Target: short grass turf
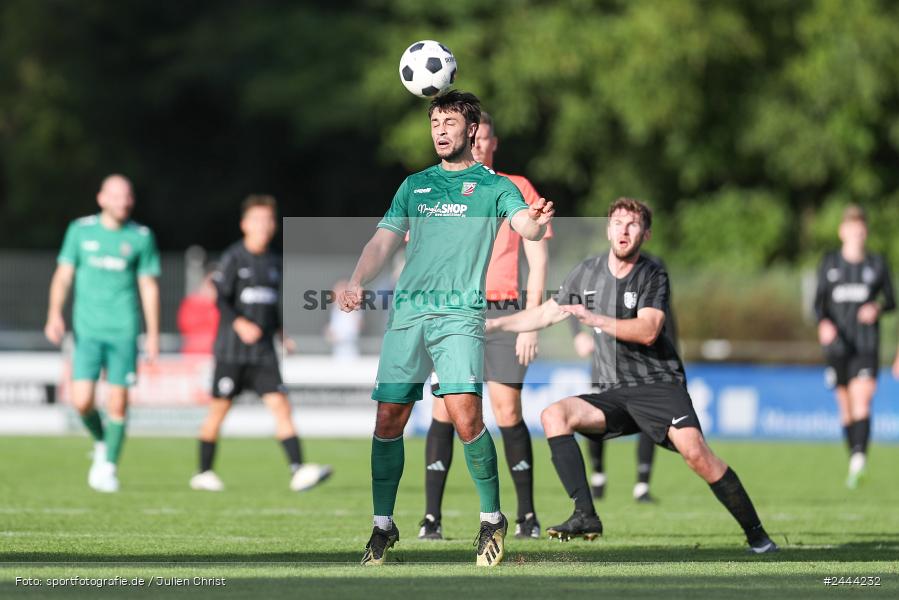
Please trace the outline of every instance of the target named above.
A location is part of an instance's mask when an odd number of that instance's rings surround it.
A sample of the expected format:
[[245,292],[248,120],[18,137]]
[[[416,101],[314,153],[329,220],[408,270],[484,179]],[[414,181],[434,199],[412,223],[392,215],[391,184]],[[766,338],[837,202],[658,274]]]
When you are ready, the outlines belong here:
[[[370,532],[369,440],[309,440],[303,445],[308,459],[333,464],[336,474],[323,487],[301,494],[288,492],[288,475],[280,445],[270,440],[225,439],[220,445],[216,468],[228,487],[224,493],[193,492],[186,485],[195,467],[196,445],[191,439],[128,439],[120,469],[122,492],[110,496],[93,492],[86,485],[89,443],[85,436],[51,438],[0,438],[0,597],[247,597],[298,598],[411,597],[559,597],[563,596],[700,598],[818,597],[849,592],[896,598],[899,590],[899,446],[874,445],[864,486],[853,492],[844,488],[846,452],[839,444],[713,443],[713,447],[740,475],[781,553],[769,556],[747,556],[740,529],[702,481],[688,470],[678,456],[659,449],[652,483],[657,505],[636,505],[631,498],[635,464],[633,442],[618,439],[607,446],[607,497],[597,504],[607,533],[595,542],[508,539],[505,564],[491,570],[475,568],[473,542],[477,529],[478,502],[457,441],[444,506],[444,542],[426,542],[415,539],[423,510],[424,440],[406,440],[406,465],[395,516],[402,535],[385,568],[357,567]],[[535,437],[536,504],[543,527],[563,521],[572,509],[551,465],[545,440]],[[143,578],[144,586],[60,584],[51,588],[52,578],[118,578]],[[504,459],[500,459],[504,511],[514,521],[515,497]],[[841,585],[836,590],[824,585],[824,578],[877,577],[881,586]],[[32,578],[43,584],[26,586],[15,578]]]

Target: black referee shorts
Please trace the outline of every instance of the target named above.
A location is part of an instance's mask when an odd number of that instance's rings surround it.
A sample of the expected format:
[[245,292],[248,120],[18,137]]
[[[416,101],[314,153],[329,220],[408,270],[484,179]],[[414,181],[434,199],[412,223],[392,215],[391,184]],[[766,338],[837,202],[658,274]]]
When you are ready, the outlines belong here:
[[828,387],[832,389],[838,386],[847,386],[850,380],[857,378],[877,379],[879,368],[879,356],[875,353],[862,353],[845,355],[827,354],[827,367],[825,371],[825,380]]
[[[518,333],[502,332],[495,332],[487,335],[485,341],[485,369],[484,373],[485,381],[501,383],[521,391],[523,385],[523,381],[528,367],[521,364],[515,353],[515,347]],[[507,308],[501,308],[506,301],[499,301],[499,308],[488,308],[486,318],[496,318],[514,314],[521,310],[512,302],[521,302],[520,298],[516,301],[508,301]]]
[[213,380],[212,393],[213,397],[231,400],[245,390],[251,390],[260,396],[271,393],[285,391],[278,363],[250,364],[230,363],[216,361]]
[[691,399],[684,385],[677,383],[653,383],[643,385],[610,389],[599,393],[583,394],[578,397],[603,411],[606,421],[606,431],[602,434],[582,434],[593,439],[606,439],[643,432],[649,436],[655,443],[672,451],[677,451],[667,436],[669,427],[681,428],[694,427],[701,431],[699,420],[694,410]]

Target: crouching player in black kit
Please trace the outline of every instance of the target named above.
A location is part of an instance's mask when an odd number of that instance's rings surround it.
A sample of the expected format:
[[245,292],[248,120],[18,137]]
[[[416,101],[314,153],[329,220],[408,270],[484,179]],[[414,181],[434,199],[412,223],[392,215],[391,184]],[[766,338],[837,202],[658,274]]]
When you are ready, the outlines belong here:
[[245,237],[226,249],[212,278],[217,288],[218,306],[221,316],[214,349],[216,363],[210,410],[199,434],[199,471],[190,481],[191,489],[222,492],[224,485],[212,468],[219,431],[235,397],[245,389],[251,389],[261,397],[276,418],[276,434],[286,453],[292,474],[290,489],[296,491],[310,489],[331,475],[331,467],[303,462],[299,442],[292,420],[290,403],[284,390],[274,344],[274,335],[281,332],[282,323],[280,306],[282,266],[281,257],[270,250],[269,246],[276,232],[276,201],[271,196],[251,195],[243,202],[240,227]]
[[582,323],[600,331],[594,354],[600,392],[565,398],[544,409],[541,418],[550,448],[552,461],[564,486],[576,505],[572,516],[562,524],[546,529],[550,536],[565,540],[575,537],[593,539],[602,534],[602,523],[595,511],[582,455],[573,434],[603,439],[644,432],[658,444],[680,453],[690,468],[703,478],[744,530],[752,553],[776,552],[777,547],[764,530],[750,498],[735,472],[711,451],[705,441],[687,389],[683,365],[665,330],[669,293],[668,277],[664,269],[640,256],[640,247],[650,236],[651,213],[647,206],[634,199],[618,198],[610,207],[607,234],[612,246],[611,251],[584,261],[567,276],[556,299],[514,315],[488,321],[488,330],[523,331],[543,329],[572,315]]
[[828,366],[826,371],[828,383],[835,391],[844,433],[850,453],[849,469],[846,486],[855,490],[864,473],[871,426],[870,412],[879,368],[879,316],[896,307],[889,269],[883,257],[866,252],[867,227],[865,214],[859,206],[851,205],[845,210],[839,230],[842,249],[825,255],[819,268],[815,304],[819,341],[823,348]]

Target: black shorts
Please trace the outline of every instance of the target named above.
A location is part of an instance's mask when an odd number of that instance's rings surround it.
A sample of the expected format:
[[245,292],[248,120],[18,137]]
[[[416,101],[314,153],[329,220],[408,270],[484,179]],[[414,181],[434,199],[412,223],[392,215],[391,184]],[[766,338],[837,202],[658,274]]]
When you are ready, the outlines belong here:
[[584,433],[585,437],[593,439],[607,439],[644,432],[656,443],[672,451],[676,451],[667,436],[669,427],[681,428],[694,427],[702,431],[690,397],[684,385],[677,383],[653,383],[639,386],[616,388],[597,393],[583,394],[578,397],[603,411],[606,421],[606,431],[601,434]]
[[866,354],[842,355],[827,355],[827,367],[825,371],[825,379],[827,386],[831,389],[838,386],[846,386],[852,378],[866,378],[877,379],[879,367],[879,357],[871,352]]
[[247,364],[216,362],[213,380],[212,395],[217,398],[232,399],[245,390],[251,390],[260,396],[270,393],[285,391],[278,364]]
[[[523,382],[528,366],[520,364],[515,349],[518,333],[496,332],[487,335],[485,342],[485,364],[484,377],[487,382],[497,382],[519,390],[523,388]],[[521,302],[517,301],[508,301],[508,305],[503,309],[505,301],[499,301],[497,308],[488,308],[486,318],[496,318],[514,314],[521,310],[512,302]]]

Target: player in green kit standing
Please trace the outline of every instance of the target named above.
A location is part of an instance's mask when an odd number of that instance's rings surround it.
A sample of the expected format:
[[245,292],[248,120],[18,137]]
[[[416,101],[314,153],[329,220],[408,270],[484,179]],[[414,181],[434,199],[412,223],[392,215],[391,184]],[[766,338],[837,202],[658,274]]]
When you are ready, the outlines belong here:
[[[111,175],[104,179],[97,197],[101,213],[77,219],[68,227],[50,287],[49,306],[45,334],[52,343],[59,346],[67,330],[62,311],[70,289],[74,281],[73,327],[75,342],[71,394],[73,404],[94,440],[93,462],[89,472],[88,483],[95,491],[116,492],[119,488],[116,468],[124,441],[128,388],[136,382],[137,340],[140,330],[139,304],[142,304],[147,333],[145,350],[148,360],[154,361],[159,351],[159,292],[156,278],[160,272],[159,255],[153,235],[149,229],[130,220],[134,199],[131,182],[123,175]],[[96,383],[104,370],[108,386],[107,417],[105,426],[95,406]]]
[[507,521],[500,511],[496,448],[482,420],[482,400],[485,312],[485,276],[496,234],[503,217],[525,239],[540,240],[553,215],[552,203],[541,198],[528,206],[513,182],[474,160],[471,147],[480,121],[480,103],[473,94],[452,91],[433,100],[429,109],[432,141],[441,162],[404,180],[376,232],[364,249],[345,292],[337,300],[344,311],[359,309],[366,296],[362,287],[374,279],[408,233],[406,263],[398,280],[382,348],[373,397],[378,403],[371,457],[374,527],[361,564],[382,565],[387,551],[400,537],[392,517],[398,488],[404,465],[403,431],[415,402],[422,399],[422,386],[433,369],[440,380],[434,395],[444,398],[446,409],[463,444],[466,461],[480,499],[480,528],[476,542],[478,566],[496,566],[503,558]]

